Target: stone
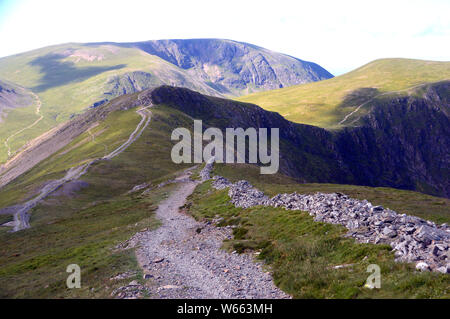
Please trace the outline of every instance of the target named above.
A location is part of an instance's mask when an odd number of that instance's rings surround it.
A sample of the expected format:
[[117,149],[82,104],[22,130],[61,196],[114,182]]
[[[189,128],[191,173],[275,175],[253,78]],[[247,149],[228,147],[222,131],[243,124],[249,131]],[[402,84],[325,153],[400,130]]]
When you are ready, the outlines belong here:
[[416,270],[425,271],[429,271],[430,269],[429,265],[427,263],[423,262],[418,262],[416,265]]
[[385,236],[393,238],[393,237],[397,236],[397,232],[395,230],[388,227],[386,227],[383,229],[383,233]]
[[374,206],[366,200],[358,200],[339,193],[323,194],[325,193],[307,194],[278,194],[269,199],[264,193],[253,187],[248,181],[242,180],[232,184],[226,179],[220,176],[214,176],[212,186],[216,189],[228,188],[228,194],[232,204],[236,207],[247,208],[259,205],[275,207],[281,207],[288,210],[300,210],[305,211],[317,221],[328,223],[343,225],[349,230],[344,237],[351,237],[359,242],[377,244],[385,243],[391,245],[394,251],[396,260],[404,262],[418,262],[418,269],[431,270],[442,269],[450,259],[448,255],[450,243],[450,228],[447,224],[438,225],[434,223],[417,217],[404,214],[398,214],[394,211],[378,206]]
[[448,266],[444,266],[437,268],[436,271],[444,274],[449,274],[450,272],[450,267]]
[[385,209],[381,206],[373,206],[372,208],[372,212],[380,212],[384,210]]
[[160,263],[165,260],[163,259],[165,258],[158,258],[154,260],[153,259],[153,263]]

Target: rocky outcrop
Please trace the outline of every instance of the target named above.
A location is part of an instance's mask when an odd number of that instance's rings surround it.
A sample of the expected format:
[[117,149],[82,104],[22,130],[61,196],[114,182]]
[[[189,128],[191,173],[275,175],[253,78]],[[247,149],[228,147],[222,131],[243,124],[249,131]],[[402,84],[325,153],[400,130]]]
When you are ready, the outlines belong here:
[[214,90],[223,95],[239,95],[254,92],[279,88],[326,79],[333,77],[330,73],[317,64],[305,61],[289,56],[246,43],[221,39],[179,39],[175,40],[159,40],[125,44],[138,48],[150,54],[155,55],[183,69],[188,70],[192,76],[209,84]]
[[418,270],[430,270],[445,273],[450,273],[450,226],[446,224],[437,225],[433,222],[416,217],[398,213],[382,206],[374,206],[366,200],[359,200],[350,198],[346,195],[339,193],[326,194],[320,193],[309,195],[295,193],[289,194],[278,194],[270,199],[248,182],[243,180],[235,183],[231,183],[223,177],[215,176],[212,184],[214,188],[219,189],[227,188],[231,203],[237,207],[247,208],[259,205],[284,208],[288,210],[300,210],[309,212],[315,221],[343,225],[348,229],[346,236],[354,238],[359,242],[377,244],[384,243],[390,245],[395,252],[396,261],[414,262]]

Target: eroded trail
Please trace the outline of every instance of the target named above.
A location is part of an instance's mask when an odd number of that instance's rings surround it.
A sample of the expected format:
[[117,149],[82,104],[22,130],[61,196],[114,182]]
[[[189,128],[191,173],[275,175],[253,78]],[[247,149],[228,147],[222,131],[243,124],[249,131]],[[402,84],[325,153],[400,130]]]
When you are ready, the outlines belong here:
[[212,224],[198,222],[193,218],[179,211],[179,207],[183,205],[187,197],[192,193],[199,182],[190,180],[186,175],[178,178],[179,187],[164,201],[160,204],[156,212],[157,217],[161,220],[162,224],[159,228],[153,231],[142,232],[135,235],[140,245],[136,252],[140,266],[144,269],[144,273],[153,280],[150,289],[150,298],[290,298],[275,286],[269,273],[262,269],[263,265],[255,261],[251,255],[245,254],[229,253],[221,249],[224,239],[231,238],[232,232],[229,227],[217,227]]

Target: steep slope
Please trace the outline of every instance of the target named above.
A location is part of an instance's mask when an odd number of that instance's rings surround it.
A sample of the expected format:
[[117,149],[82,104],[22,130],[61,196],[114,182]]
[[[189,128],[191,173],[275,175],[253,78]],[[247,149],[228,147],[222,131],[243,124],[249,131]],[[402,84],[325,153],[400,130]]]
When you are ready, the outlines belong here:
[[425,83],[441,81],[450,79],[450,62],[443,62],[402,59],[384,59],[374,61],[346,74],[324,81],[302,85],[294,86],[288,88],[253,94],[238,98],[240,101],[258,104],[265,109],[278,112],[291,121],[319,126],[327,128],[337,128],[354,125],[347,115],[356,113],[360,115],[365,114],[374,97],[397,92],[404,95],[410,93],[415,88]]
[[13,84],[4,82],[5,81],[0,81],[0,121],[1,123],[4,116],[5,118],[8,109],[24,107],[30,106],[33,102],[33,98],[30,93],[23,88]]
[[20,137],[26,131],[30,130],[39,123],[42,118],[40,112],[40,102],[37,96],[33,93],[25,88],[13,83],[0,80],[0,136],[5,138],[0,140],[0,163],[11,155],[11,150],[20,146],[16,144],[17,137]]
[[[227,40],[209,39],[197,40],[167,40],[131,43],[96,43],[86,44],[72,43],[48,47],[0,59],[0,78],[15,83],[33,92],[40,100],[43,118],[32,130],[28,129],[15,136],[12,142],[12,154],[27,142],[68,119],[75,114],[80,114],[90,107],[96,107],[119,95],[132,93],[164,84],[186,87],[212,96],[238,95],[329,78],[331,74],[316,64],[303,61],[258,47]],[[18,132],[28,125],[16,121],[4,121],[8,132]],[[6,149],[0,148],[0,163],[8,158]],[[17,111],[10,116],[11,120],[22,115]],[[7,135],[0,130],[0,141],[6,139]],[[31,119],[25,122],[34,123]]]
[[146,52],[160,57],[183,69],[188,70],[192,75],[205,81],[220,93],[226,95],[239,95],[279,88],[331,78],[331,74],[317,64],[305,61],[265,49],[254,45],[230,40],[208,39],[192,39],[188,40],[168,40],[150,41],[132,44]]
[[[72,137],[66,140],[63,134],[55,134],[49,139],[44,139],[28,152],[9,163],[0,177],[3,185],[31,167],[28,163],[34,163],[52,154],[40,150],[49,148],[44,145],[53,145],[52,150],[56,151],[96,122],[84,119],[91,117],[96,118],[116,105],[127,105],[131,107],[139,104],[150,105],[168,106],[191,118],[202,119],[205,127],[218,127],[224,129],[230,127],[257,127],[280,128],[280,172],[293,177],[302,182],[341,183],[374,186],[388,186],[421,191],[426,193],[450,197],[449,188],[448,171],[450,164],[448,156],[450,148],[449,89],[450,85],[448,81],[428,85],[417,89],[410,96],[384,96],[374,99],[372,107],[365,116],[358,119],[360,125],[336,131],[331,131],[318,127],[290,122],[277,113],[266,111],[255,105],[203,95],[187,89],[164,86],[144,91],[138,94],[128,95],[99,107],[71,121],[62,128],[59,132],[74,132]],[[187,127],[193,129],[192,121]]]
[[331,131],[312,126],[292,123],[275,113],[265,111],[254,105],[236,103],[226,100],[203,96],[186,90],[162,87],[151,92],[154,104],[163,103],[179,109],[193,117],[205,120],[209,125],[222,128],[231,127],[278,127],[280,131],[280,172],[305,182],[322,182],[343,183],[374,186],[387,186],[421,191],[425,193],[449,197],[450,181],[448,177],[450,166],[450,102],[450,81],[444,81],[422,86],[411,91],[409,95],[386,95],[374,98],[365,116],[357,117],[358,125],[335,131]]

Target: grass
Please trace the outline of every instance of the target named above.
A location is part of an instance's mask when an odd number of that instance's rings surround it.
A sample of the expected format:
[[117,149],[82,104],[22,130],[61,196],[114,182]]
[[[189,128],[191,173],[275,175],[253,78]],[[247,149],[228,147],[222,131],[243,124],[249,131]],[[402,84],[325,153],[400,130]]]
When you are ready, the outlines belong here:
[[[209,181],[197,187],[186,206],[195,218],[203,220],[210,220],[219,216],[224,218],[220,225],[234,225],[234,238],[224,243],[224,248],[241,252],[260,252],[258,258],[265,261],[271,269],[276,285],[295,298],[450,298],[450,279],[444,274],[415,272],[413,265],[395,262],[391,248],[385,245],[359,244],[352,239],[343,237],[346,231],[343,226],[315,222],[308,213],[299,211],[288,211],[279,208],[257,207],[249,209],[234,208],[231,204],[226,190],[212,190]],[[367,289],[364,285],[368,276],[367,267],[371,264],[378,264],[381,269],[381,289]],[[232,172],[233,177],[239,174],[241,179],[248,177],[248,168],[241,170],[237,168],[225,169],[221,165],[215,172]],[[274,191],[282,186],[281,181],[284,177],[279,177],[278,183],[266,185]],[[332,267],[345,264],[353,264],[352,266],[338,269]],[[287,188],[296,187],[288,182]]]
[[294,122],[308,124],[328,128],[334,128],[339,127],[338,123],[357,106],[368,100],[377,94],[402,90],[425,83],[450,79],[450,62],[443,62],[402,59],[383,59],[374,61],[346,74],[331,79],[296,86],[252,94],[238,98],[239,101],[257,104],[267,110],[278,112],[287,119]]
[[[36,50],[0,59],[0,79],[5,79],[22,86],[36,93],[42,102],[41,112],[45,118],[38,125],[24,132],[11,140],[12,152],[16,151],[30,140],[42,134],[60,123],[67,121],[72,115],[82,113],[93,103],[107,98],[111,99],[116,96],[106,96],[105,92],[114,91],[115,80],[118,79],[121,88],[127,85],[125,78],[137,70],[158,75],[141,79],[134,85],[144,88],[159,85],[163,83],[173,83],[196,90],[208,92],[208,86],[191,81],[191,77],[188,72],[169,63],[158,57],[146,53],[136,48],[128,48],[110,45],[86,45],[71,43]],[[7,156],[3,141],[14,132],[18,131],[36,120],[35,108],[28,107],[10,111],[6,120],[0,126],[0,163],[6,161]],[[90,61],[74,56],[67,56],[61,55],[68,50],[72,50],[77,54],[101,58]],[[122,90],[116,91],[117,94],[122,94]]]
[[[82,179],[88,179],[95,175],[106,189],[111,185],[112,179],[117,181],[115,187],[120,184],[120,192],[130,189],[135,185],[142,183],[147,180],[155,180],[165,178],[175,171],[189,167],[189,165],[176,165],[170,159],[170,154],[173,143],[170,138],[172,128],[180,126],[189,127],[192,123],[188,118],[175,110],[162,106],[152,108],[152,119],[148,128],[138,140],[119,156],[110,161],[105,161],[98,163],[91,168],[91,173]],[[91,130],[92,135],[96,135],[94,142],[88,131],[82,134],[61,150],[16,179],[1,190],[0,203],[0,208],[10,206],[24,201],[35,194],[37,189],[48,180],[62,177],[69,168],[80,164],[90,159],[101,157],[105,155],[105,144],[109,153],[127,140],[130,134],[142,118],[136,112],[136,108],[125,111],[116,111],[110,114],[107,119]],[[127,178],[123,179],[124,174]]]
[[[152,120],[140,138],[125,151],[111,160],[95,163],[81,180],[89,185],[71,194],[56,192],[33,209],[31,213],[31,228],[15,233],[8,232],[6,227],[0,228],[0,298],[108,298],[115,287],[135,279],[143,282],[133,251],[117,251],[113,249],[117,244],[128,239],[135,233],[145,228],[153,229],[159,225],[152,215],[159,201],[165,198],[174,185],[154,189],[147,195],[127,194],[134,186],[146,182],[154,186],[165,180],[171,179],[177,172],[191,165],[174,165],[170,159],[170,151],[173,144],[170,140],[171,127],[189,125],[189,119],[178,112],[162,106],[152,108]],[[104,143],[112,150],[126,140],[141,118],[133,110],[117,111],[110,114],[107,119],[90,131],[96,136],[95,143],[87,133],[81,135],[70,144],[1,190],[0,207],[17,204],[30,197],[47,181],[62,176],[66,169],[88,159],[104,155]],[[65,282],[67,277],[66,266],[73,263],[81,266],[82,289],[66,289]],[[109,280],[113,275],[130,270],[137,271],[135,276],[116,283]],[[12,216],[0,216],[1,221],[9,221]]]
[[[111,200],[88,204],[83,207],[79,204],[85,202],[86,194],[81,194],[79,198],[62,198],[54,197],[33,211],[31,229],[15,233],[0,233],[2,244],[0,259],[0,298],[102,298],[109,297],[114,287],[124,283],[124,281],[112,282],[108,278],[126,271],[136,271],[136,276],[126,279],[126,283],[134,279],[141,280],[142,276],[137,265],[133,250],[119,251],[112,250],[116,245],[128,239],[136,232],[146,228],[153,229],[159,225],[153,214],[157,204],[167,194],[168,188],[162,188],[143,198],[136,196],[120,196]],[[81,289],[67,289],[65,282],[67,277],[66,268],[69,264],[78,264],[81,268]],[[60,212],[62,204],[65,210]]]

